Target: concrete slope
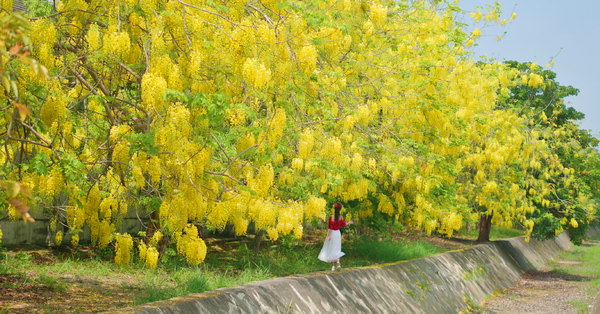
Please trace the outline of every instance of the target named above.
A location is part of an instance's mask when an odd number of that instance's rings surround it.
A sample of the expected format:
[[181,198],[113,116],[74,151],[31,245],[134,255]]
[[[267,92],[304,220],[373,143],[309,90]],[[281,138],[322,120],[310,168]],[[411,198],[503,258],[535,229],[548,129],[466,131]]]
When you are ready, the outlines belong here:
[[291,276],[256,282],[233,288],[220,289],[113,311],[123,313],[349,313],[458,313],[472,304],[478,304],[489,294],[511,287],[525,271],[540,268],[557,255],[571,246],[568,235],[564,233],[554,240],[525,242],[524,238],[516,238],[482,244],[466,250],[450,252],[422,259],[369,267],[344,269],[338,272],[323,272]]

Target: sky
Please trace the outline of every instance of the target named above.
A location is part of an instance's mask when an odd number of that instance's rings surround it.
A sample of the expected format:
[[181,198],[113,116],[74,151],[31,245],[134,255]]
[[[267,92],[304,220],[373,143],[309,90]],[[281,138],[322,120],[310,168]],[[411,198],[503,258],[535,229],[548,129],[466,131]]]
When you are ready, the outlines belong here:
[[[549,69],[556,73],[556,81],[563,86],[572,86],[580,90],[579,94],[565,99],[567,105],[585,114],[585,119],[580,122],[580,129],[590,130],[592,135],[600,138],[600,19],[598,15],[600,11],[600,0],[500,0],[502,13],[501,18],[509,19],[514,11],[518,18],[504,26],[478,24],[482,31],[482,35],[473,49],[475,59],[482,54],[500,61],[514,60],[521,62],[535,62],[543,67],[552,60],[556,63]],[[477,5],[482,6],[496,2],[492,0],[463,0],[458,4],[463,10],[472,11]],[[504,36],[500,42],[495,38],[499,35]],[[465,23],[474,23],[470,20],[465,19]],[[474,24],[468,30],[474,29]]]

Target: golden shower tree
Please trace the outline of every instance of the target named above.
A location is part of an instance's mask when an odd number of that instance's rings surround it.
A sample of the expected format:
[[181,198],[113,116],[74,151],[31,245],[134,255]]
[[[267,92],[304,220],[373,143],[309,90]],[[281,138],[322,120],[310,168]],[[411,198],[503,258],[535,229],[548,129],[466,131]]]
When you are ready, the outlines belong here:
[[[197,226],[219,231],[230,225],[237,235],[264,231],[272,240],[289,233],[301,238],[304,222],[326,218],[329,200],[349,203],[352,216],[362,219],[381,211],[411,227],[449,235],[474,218],[474,185],[495,181],[503,192],[516,175],[500,169],[501,162],[530,163],[522,157],[523,134],[499,136],[491,129],[513,128],[511,111],[493,111],[499,93],[516,82],[502,65],[476,66],[467,49],[480,34],[478,28],[467,34],[456,20],[461,8],[444,0],[434,6],[426,1],[247,1],[146,1],[66,0],[59,3],[56,14],[31,21],[32,54],[47,67],[51,79],[42,80],[27,66],[15,70],[16,84],[33,116],[19,124],[20,138],[5,142],[6,150],[26,155],[9,173],[35,191],[36,204],[55,217],[51,224],[59,243],[63,235],[58,226],[64,223],[75,245],[86,225],[90,229],[93,243],[101,247],[116,243],[116,263],[129,264],[134,243],[132,236],[116,232],[128,210],[148,215],[147,237],[136,242],[140,258],[150,267],[155,267],[162,247],[170,243],[195,266],[203,260],[207,250]],[[476,11],[473,18],[502,23],[497,7],[487,12]],[[503,212],[503,220],[520,219],[528,209],[524,205]],[[495,153],[508,154],[483,166],[475,160]],[[466,166],[475,176],[459,176]],[[492,139],[496,143],[484,149],[482,143]],[[485,178],[476,175],[479,170],[486,172]]]

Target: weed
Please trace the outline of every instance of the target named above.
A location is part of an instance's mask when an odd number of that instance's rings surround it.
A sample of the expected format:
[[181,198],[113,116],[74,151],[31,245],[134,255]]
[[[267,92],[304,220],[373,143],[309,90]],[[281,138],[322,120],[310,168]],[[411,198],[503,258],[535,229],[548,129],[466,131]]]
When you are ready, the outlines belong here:
[[589,309],[588,303],[584,302],[586,301],[578,300],[573,300],[575,301],[571,301],[570,304],[577,309],[577,313],[587,313]]
[[31,257],[29,254],[22,252],[13,253],[11,252],[3,252],[0,259],[0,273],[7,274],[16,274],[20,273],[26,269],[28,269],[32,264]]
[[56,277],[51,275],[45,274],[41,274],[35,278],[35,282],[39,283],[43,285],[48,289],[52,291],[61,292],[67,291],[68,289],[68,285],[64,282],[59,281]]
[[467,305],[467,309],[464,310],[460,312],[461,314],[468,313],[480,313],[484,310],[486,310],[484,308],[476,304],[475,302],[470,295],[465,294],[463,297],[464,300]]

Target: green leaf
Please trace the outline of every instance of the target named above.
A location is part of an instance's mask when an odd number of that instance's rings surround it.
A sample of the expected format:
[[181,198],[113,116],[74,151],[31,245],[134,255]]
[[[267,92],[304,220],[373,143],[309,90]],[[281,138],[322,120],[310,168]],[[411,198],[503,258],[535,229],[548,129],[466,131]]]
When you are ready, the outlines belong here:
[[48,173],[48,167],[52,162],[48,156],[44,153],[39,153],[33,158],[32,159],[32,163],[31,161],[32,169],[38,174],[43,175],[47,175]]

